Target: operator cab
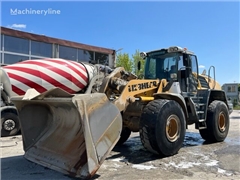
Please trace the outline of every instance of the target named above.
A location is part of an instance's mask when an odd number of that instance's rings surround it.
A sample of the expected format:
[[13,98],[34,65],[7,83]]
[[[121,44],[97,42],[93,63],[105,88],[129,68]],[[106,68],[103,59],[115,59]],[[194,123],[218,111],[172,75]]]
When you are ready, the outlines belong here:
[[145,67],[145,73],[144,75],[145,79],[166,79],[168,83],[179,82],[182,93],[186,93],[193,92],[191,93],[197,92],[198,66],[196,54],[195,56],[193,52],[187,50],[186,48],[182,48],[175,46],[176,47],[171,47],[166,49],[162,49],[145,53],[141,53],[141,56],[146,60]]

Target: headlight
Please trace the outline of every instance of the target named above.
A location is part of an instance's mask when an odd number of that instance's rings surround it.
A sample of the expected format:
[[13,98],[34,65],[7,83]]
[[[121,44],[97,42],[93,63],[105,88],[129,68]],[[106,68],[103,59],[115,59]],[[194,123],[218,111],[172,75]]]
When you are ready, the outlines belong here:
[[171,73],[170,76],[171,79],[176,80],[177,78],[177,74],[175,73]]
[[169,54],[171,52],[179,52],[183,51],[183,48],[175,46],[173,47],[169,47],[168,50]]

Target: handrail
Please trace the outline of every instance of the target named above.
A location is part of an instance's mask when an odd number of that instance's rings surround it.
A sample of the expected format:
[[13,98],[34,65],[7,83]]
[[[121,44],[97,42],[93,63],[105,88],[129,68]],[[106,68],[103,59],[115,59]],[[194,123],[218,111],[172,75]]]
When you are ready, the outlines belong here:
[[216,85],[215,74],[215,67],[214,66],[210,66],[209,70],[208,71],[208,84],[210,80],[210,72],[211,68],[213,68],[214,78],[214,84],[213,88],[214,90]]

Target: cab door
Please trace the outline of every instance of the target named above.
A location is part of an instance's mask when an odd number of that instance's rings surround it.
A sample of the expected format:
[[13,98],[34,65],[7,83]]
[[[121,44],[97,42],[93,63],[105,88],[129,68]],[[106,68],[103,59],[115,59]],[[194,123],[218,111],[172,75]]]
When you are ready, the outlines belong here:
[[194,55],[189,55],[189,59],[190,63],[188,64],[190,64],[189,71],[189,92],[197,92],[198,78],[198,66],[197,57]]
[[185,93],[195,93],[197,92],[198,72],[198,68],[197,57],[194,55],[187,54],[183,54],[181,57],[178,62],[178,80],[180,84],[182,92]]

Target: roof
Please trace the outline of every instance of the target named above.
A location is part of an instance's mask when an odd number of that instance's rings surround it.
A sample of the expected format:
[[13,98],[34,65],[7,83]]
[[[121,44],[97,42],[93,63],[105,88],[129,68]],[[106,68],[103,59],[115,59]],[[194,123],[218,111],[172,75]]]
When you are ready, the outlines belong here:
[[115,50],[106,48],[89,45],[84,44],[70,41],[56,38],[50,37],[44,35],[40,35],[26,32],[21,31],[8,28],[4,27],[1,27],[1,34],[17,37],[37,41],[48,43],[58,44],[60,45],[72,47],[82,49],[91,51],[100,52],[108,54],[112,54],[116,51]]
[[240,83],[225,83],[221,86],[230,85],[239,85]]

